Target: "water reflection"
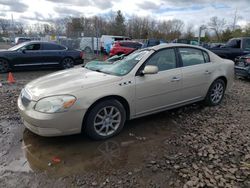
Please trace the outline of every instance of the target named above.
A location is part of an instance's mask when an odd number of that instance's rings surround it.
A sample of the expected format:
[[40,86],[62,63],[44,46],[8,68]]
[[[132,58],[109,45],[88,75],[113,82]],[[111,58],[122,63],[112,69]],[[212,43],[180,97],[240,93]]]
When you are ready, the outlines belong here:
[[[46,138],[38,136],[27,130],[24,131],[23,138],[23,148],[30,168],[34,171],[44,171],[54,176],[64,176],[86,172],[106,172],[115,169],[130,168],[141,166],[145,157],[154,149],[161,146],[166,138],[170,138],[174,135],[178,134],[179,132],[173,122],[169,119],[164,114],[160,114],[128,122],[125,129],[121,133],[121,134],[113,138],[103,141],[94,141],[88,139],[82,135],[76,135],[64,137]],[[57,162],[53,162],[53,158],[57,158]]]

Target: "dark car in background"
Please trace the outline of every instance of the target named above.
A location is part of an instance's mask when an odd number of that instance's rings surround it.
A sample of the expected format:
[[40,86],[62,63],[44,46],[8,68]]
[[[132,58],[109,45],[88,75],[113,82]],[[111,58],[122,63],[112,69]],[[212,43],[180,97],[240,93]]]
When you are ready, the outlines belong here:
[[248,55],[241,56],[236,58],[235,61],[235,73],[238,77],[239,76],[246,78],[249,78],[250,80],[250,54],[246,54]]
[[16,37],[15,40],[15,45],[16,45],[20,44],[24,42],[28,42],[31,41],[31,38],[27,37]]
[[83,63],[83,52],[79,50],[70,49],[64,46],[55,43],[35,41],[25,42],[15,46],[7,50],[0,50],[0,72],[2,73],[10,71],[14,69],[21,69],[29,67],[29,68],[44,67],[53,67],[65,69],[73,67],[75,64],[79,64]]
[[250,53],[250,37],[241,37],[239,38],[233,38],[229,40],[226,44],[218,47],[212,47],[208,49],[213,52],[222,58],[229,59],[235,61],[235,60],[238,56],[242,56],[246,55]]
[[163,39],[148,39],[145,41],[144,42],[142,46],[142,48],[152,47],[163,43],[167,43],[168,42]]
[[110,54],[109,52],[110,57],[116,55],[120,55],[124,54],[126,55],[131,53],[136,50],[141,48],[142,47],[142,43],[134,41],[118,41],[114,43],[110,51]]

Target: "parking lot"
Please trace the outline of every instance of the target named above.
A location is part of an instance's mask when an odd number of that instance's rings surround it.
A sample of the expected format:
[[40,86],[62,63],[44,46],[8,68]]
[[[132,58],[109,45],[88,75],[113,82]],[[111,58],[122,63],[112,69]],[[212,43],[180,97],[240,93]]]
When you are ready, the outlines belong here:
[[204,187],[250,187],[250,81],[235,78],[232,90],[227,93],[221,105],[214,107],[206,107],[199,103],[173,110],[130,121],[125,124],[125,129],[116,137],[103,141],[91,141],[83,135],[78,135],[48,138],[38,136],[25,129],[18,113],[16,104],[19,93],[22,87],[31,80],[54,71],[48,70],[37,71],[14,72],[16,83],[10,85],[6,83],[7,74],[0,74],[0,80],[3,85],[0,89],[0,140],[1,144],[0,153],[0,187],[10,187],[14,185],[21,187],[137,187],[193,187],[197,186]]

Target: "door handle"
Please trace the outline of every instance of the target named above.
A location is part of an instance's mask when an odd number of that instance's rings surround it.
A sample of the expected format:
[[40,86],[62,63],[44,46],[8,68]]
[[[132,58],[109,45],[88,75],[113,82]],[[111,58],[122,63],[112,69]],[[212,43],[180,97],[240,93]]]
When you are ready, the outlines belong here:
[[182,79],[180,77],[174,77],[170,80],[172,81],[170,82],[179,81]]
[[207,70],[206,70],[204,74],[208,74],[207,75],[211,74],[211,72]]

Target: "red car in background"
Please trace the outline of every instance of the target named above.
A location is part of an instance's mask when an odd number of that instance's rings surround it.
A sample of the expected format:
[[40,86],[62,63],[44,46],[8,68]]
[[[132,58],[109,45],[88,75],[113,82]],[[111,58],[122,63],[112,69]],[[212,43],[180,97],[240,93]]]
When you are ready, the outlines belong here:
[[142,47],[142,43],[134,41],[118,41],[114,43],[110,51],[110,57],[116,55],[120,55],[125,54],[125,55],[129,54],[134,51],[141,48]]

